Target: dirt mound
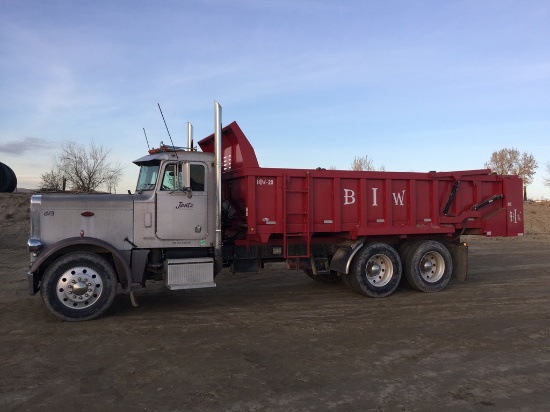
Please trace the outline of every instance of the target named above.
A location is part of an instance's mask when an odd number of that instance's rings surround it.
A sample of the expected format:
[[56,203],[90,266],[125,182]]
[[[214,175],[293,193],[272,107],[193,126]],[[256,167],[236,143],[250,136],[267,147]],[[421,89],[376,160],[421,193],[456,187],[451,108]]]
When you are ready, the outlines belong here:
[[546,237],[550,235],[550,202],[546,201],[547,202],[528,202],[524,203],[524,214],[525,218],[524,227],[526,235],[538,238]]
[[31,194],[9,193],[0,193],[0,249],[16,249],[26,247],[26,243],[30,232],[30,200]]

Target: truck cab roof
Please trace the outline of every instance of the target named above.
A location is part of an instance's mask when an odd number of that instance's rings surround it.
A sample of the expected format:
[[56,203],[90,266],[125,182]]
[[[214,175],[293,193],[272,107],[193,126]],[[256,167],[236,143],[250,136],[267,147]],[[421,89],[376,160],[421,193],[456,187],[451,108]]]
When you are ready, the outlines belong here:
[[139,165],[146,163],[157,161],[178,160],[203,160],[205,157],[212,158],[213,154],[201,152],[181,150],[168,150],[166,151],[160,151],[157,153],[150,154],[142,157],[133,161],[134,164]]

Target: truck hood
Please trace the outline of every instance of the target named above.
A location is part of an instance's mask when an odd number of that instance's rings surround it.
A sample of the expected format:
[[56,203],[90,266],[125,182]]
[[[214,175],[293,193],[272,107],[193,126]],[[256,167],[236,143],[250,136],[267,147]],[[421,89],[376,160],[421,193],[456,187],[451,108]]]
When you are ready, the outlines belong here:
[[105,240],[120,250],[130,249],[132,245],[124,239],[133,240],[133,216],[134,204],[132,195],[92,194],[45,194],[43,195],[33,195],[31,201],[31,238],[38,239],[46,246],[67,238],[81,236],[97,238]]

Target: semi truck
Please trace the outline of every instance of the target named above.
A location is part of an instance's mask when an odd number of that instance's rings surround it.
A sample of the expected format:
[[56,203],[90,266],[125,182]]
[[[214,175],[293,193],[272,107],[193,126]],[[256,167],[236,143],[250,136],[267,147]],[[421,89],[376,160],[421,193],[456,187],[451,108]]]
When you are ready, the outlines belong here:
[[199,142],[200,151],[193,147],[191,125],[186,148],[162,144],[134,162],[140,169],[135,192],[126,194],[34,194],[30,202],[31,233],[28,242],[31,264],[28,273],[29,292],[33,295],[39,291],[46,307],[56,316],[66,321],[82,321],[97,318],[110,307],[119,288],[127,292],[133,305],[137,305],[134,290],[150,281],[160,281],[171,290],[215,287],[215,276],[225,267],[232,273],[259,272],[270,262],[286,262],[286,268],[307,274],[316,281],[330,283],[343,281],[353,290],[368,297],[381,298],[392,294],[403,279],[414,289],[423,292],[438,292],[445,288],[452,276],[465,281],[468,267],[468,244],[461,239],[462,235],[505,236],[523,236],[522,180],[514,175],[497,175],[486,169],[444,172],[402,172],[269,168],[260,167],[252,146],[235,121],[222,128],[220,104],[214,104],[214,133]]

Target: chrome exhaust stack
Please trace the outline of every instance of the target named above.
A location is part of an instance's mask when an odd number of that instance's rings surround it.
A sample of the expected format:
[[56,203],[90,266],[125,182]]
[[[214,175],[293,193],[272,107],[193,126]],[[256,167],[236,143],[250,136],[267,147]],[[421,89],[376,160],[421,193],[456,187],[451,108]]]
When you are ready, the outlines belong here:
[[187,145],[188,151],[193,151],[193,127],[191,123],[189,121],[187,124]]
[[222,125],[221,123],[222,109],[219,103],[216,100],[214,104],[215,114],[215,130],[214,134],[215,146],[215,167],[216,189],[216,210],[215,217],[216,221],[215,232],[215,243],[214,247],[215,251],[215,263],[214,272],[217,273],[223,268],[222,241],[221,219],[222,211]]

